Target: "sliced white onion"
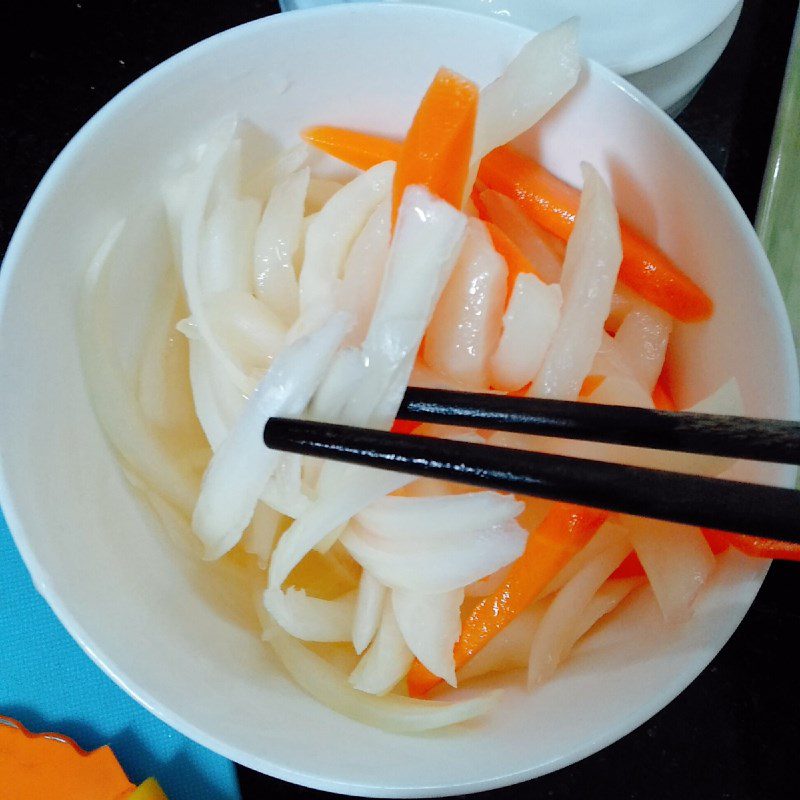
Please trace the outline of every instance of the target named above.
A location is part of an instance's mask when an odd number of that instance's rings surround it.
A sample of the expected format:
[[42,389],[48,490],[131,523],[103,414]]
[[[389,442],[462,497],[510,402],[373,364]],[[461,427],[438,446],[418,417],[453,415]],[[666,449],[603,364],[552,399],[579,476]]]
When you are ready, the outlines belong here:
[[[528,666],[534,633],[548,607],[547,601],[539,601],[519,615],[458,671],[460,683],[491,673],[524,668]],[[574,646],[600,619],[612,611],[635,589],[645,582],[641,577],[628,579],[607,581],[598,591],[578,618],[576,626],[571,631],[562,653],[562,662],[566,659]]]
[[265,208],[256,232],[253,257],[255,290],[257,295],[287,326],[295,321],[298,311],[298,285],[295,267],[295,257],[303,230],[304,205],[309,182],[310,170],[306,168],[291,175],[275,187]]
[[642,301],[641,296],[636,293],[625,285],[618,281],[612,298],[612,302],[610,312],[605,324],[605,330],[612,335],[616,332],[627,314]]
[[392,605],[397,623],[406,643],[416,658],[431,672],[453,686],[457,686],[453,648],[461,633],[460,609],[464,599],[464,589],[459,589],[439,594],[428,594],[395,588],[392,592]]
[[341,540],[352,556],[386,586],[431,594],[448,592],[465,586],[495,571],[517,559],[524,550],[527,534],[518,524],[511,522],[481,531],[471,532],[440,539],[426,547],[413,540],[389,540],[376,536],[358,525],[349,526]]
[[119,368],[112,344],[108,297],[108,270],[111,257],[126,225],[122,221],[113,227],[99,248],[88,268],[82,294],[79,317],[80,355],[90,397],[100,425],[124,464],[146,483],[150,489],[172,504],[188,518],[197,496],[197,483],[190,470],[174,460],[142,416],[138,406],[132,402],[133,392]]
[[502,322],[502,335],[490,361],[491,386],[507,391],[516,391],[532,381],[542,364],[559,322],[562,299],[561,288],[556,284],[546,285],[535,274],[518,274]]
[[636,517],[625,517],[634,547],[647,576],[665,620],[669,622],[680,622],[689,619],[693,602],[714,567],[715,558],[705,538],[698,528]]
[[356,609],[353,624],[352,639],[355,651],[360,655],[369,645],[375,635],[379,625],[386,595],[386,588],[366,570],[362,570],[359,585]]
[[473,160],[477,162],[491,151],[515,138],[536,124],[576,83],[580,70],[580,58],[577,45],[578,31],[578,19],[573,18],[552,29],[539,34],[526,44],[508,65],[501,76],[481,91],[474,137]]
[[622,256],[618,218],[609,190],[596,170],[588,164],[583,164],[584,186],[574,227],[569,240],[560,284],[564,295],[561,319],[541,369],[531,388],[530,395],[570,400],[576,399],[601,342],[604,323],[609,313],[613,291]]
[[641,302],[627,314],[616,333],[614,343],[617,350],[630,366],[635,376],[648,393],[652,393],[663,367],[667,346],[672,328],[672,318],[665,312],[649,303]]
[[623,545],[630,542],[630,536],[627,528],[620,523],[616,517],[607,520],[591,538],[587,544],[564,566],[542,592],[540,596],[545,597],[559,590],[587,565],[603,552],[612,547]]
[[288,346],[274,359],[271,367],[248,401],[234,428],[215,453],[206,471],[193,517],[193,528],[205,546],[207,559],[218,558],[235,545],[251,518],[257,501],[278,461],[280,454],[265,447],[262,440],[264,425],[269,417],[280,414],[297,415],[304,410],[351,323],[348,315],[340,312],[331,317],[321,328]]
[[181,269],[188,308],[199,335],[207,344],[213,357],[225,371],[229,379],[242,391],[249,391],[249,382],[247,376],[238,366],[219,341],[206,314],[204,291],[201,280],[202,239],[206,214],[217,176],[231,150],[237,146],[233,138],[233,127],[227,123],[221,126],[205,147],[201,160],[190,181],[180,226],[181,260]]
[[248,292],[230,291],[210,296],[207,301],[207,308],[209,321],[219,341],[234,358],[244,372],[248,373],[254,370],[264,371],[285,341],[286,327],[280,319],[265,305]]
[[456,534],[479,530],[506,523],[516,518],[524,508],[524,504],[518,501],[511,495],[502,495],[495,492],[484,491],[434,497],[386,497],[365,508],[356,518],[361,525],[382,537],[402,541],[414,541],[429,542]]
[[261,569],[266,569],[268,564],[281,523],[283,517],[278,511],[263,503],[259,503],[256,507],[251,524],[244,533],[242,539],[242,547],[246,552],[256,556]]
[[212,450],[216,451],[227,436],[245,405],[246,398],[228,378],[218,361],[214,359],[206,342],[202,340],[189,338],[190,355],[189,370],[195,412]]
[[391,198],[386,198],[373,212],[353,244],[344,265],[342,281],[338,291],[338,306],[349,311],[355,316],[356,322],[347,342],[356,346],[362,343],[368,329],[378,296],[389,251],[391,234]]
[[301,315],[314,317],[320,310],[327,311],[333,308],[346,257],[357,236],[372,213],[388,194],[390,189],[395,167],[394,162],[386,162],[375,166],[355,178],[334,195],[330,199],[309,225],[305,237],[304,257],[299,278],[300,302]]
[[730,415],[744,415],[744,403],[738,383],[735,378],[730,378],[711,394],[697,402],[692,406],[684,409],[688,412]]
[[534,686],[552,677],[566,650],[574,640],[574,632],[578,627],[581,616],[598,590],[631,551],[630,541],[620,541],[612,545],[583,567],[558,593],[549,606],[536,630],[532,641],[528,675],[529,686]]
[[484,190],[480,195],[481,202],[485,205],[491,219],[518,247],[535,270],[537,275],[547,284],[557,283],[561,276],[565,245],[527,217],[514,200],[494,190]]
[[294,453],[282,453],[273,474],[268,480],[261,494],[261,499],[284,515],[293,518],[297,518],[309,508],[312,502],[304,490],[302,483],[302,456]]
[[349,683],[359,691],[374,695],[384,695],[393,689],[405,676],[413,662],[414,656],[405,641],[395,618],[391,603],[386,603],[383,609],[378,630],[374,640],[349,677]]
[[355,609],[355,593],[351,592],[335,600],[326,600],[307,596],[304,590],[298,590],[291,587],[284,592],[277,589],[266,589],[263,595],[264,606],[276,621],[286,632],[303,641],[326,642],[345,642],[350,640]]
[[653,408],[653,403],[651,393],[640,380],[621,348],[617,346],[616,339],[603,332],[601,336],[601,343],[590,368],[590,375],[604,378],[600,384],[589,396],[590,402],[604,404],[620,405],[632,407]]
[[569,639],[562,655],[562,661],[569,653],[574,645],[585,635],[590,631],[599,620],[618,607],[621,602],[634,590],[645,584],[645,579],[641,577],[632,577],[630,578],[609,580],[601,587],[589,603],[571,631]]
[[329,370],[312,400],[309,409],[309,417],[314,420],[330,422],[338,422],[343,408],[347,403],[352,395],[354,387],[358,385],[365,372],[366,368],[360,349],[349,347],[341,350],[337,353]]
[[229,291],[248,293],[252,290],[252,278],[251,265],[253,257],[253,246],[260,213],[259,203],[251,198],[243,199],[227,194],[219,199],[203,224],[198,268],[202,290],[206,296]]
[[179,286],[173,270],[168,270],[154,299],[151,310],[151,319],[142,349],[137,377],[136,397],[142,413],[147,422],[162,430],[172,433],[185,430],[191,421],[191,391],[183,391],[188,371],[188,350],[184,338],[175,332],[175,317],[179,294]]
[[367,468],[357,468],[351,465],[339,466],[338,481],[331,492],[321,496],[291,525],[278,542],[270,564],[269,584],[272,589],[280,587],[294,568],[304,556],[329,534],[347,522],[370,503],[395,491],[413,480],[413,476]]
[[494,248],[485,225],[480,220],[470,219],[467,224],[467,234],[457,262],[437,304],[426,332],[423,356],[426,363],[434,370],[471,388],[486,389],[489,384],[489,360],[500,339],[507,286],[508,268]]
[[[248,147],[243,148],[242,192],[259,199],[263,202],[269,197],[275,187],[293,173],[303,168],[308,159],[310,151],[308,145],[302,142],[292,147],[281,151],[271,157],[265,157],[265,154],[252,154],[256,158],[251,158],[248,164]],[[246,134],[243,133],[242,138],[248,145]]]
[[[387,428],[392,424],[414,363],[421,340],[442,290],[450,276],[462,243],[466,226],[466,217],[445,202],[436,198],[421,186],[410,186],[405,191],[399,210],[393,238],[376,307],[362,349],[363,360],[368,367],[364,378],[343,411],[341,422]],[[393,396],[393,403],[381,404],[382,396],[388,392]],[[380,404],[380,415],[374,413]]]
[[344,184],[339,181],[321,178],[310,178],[306,197],[305,214],[312,214],[320,211],[332,196],[341,189]]
[[337,712],[366,724],[389,731],[404,733],[414,733],[450,726],[482,715],[490,711],[499,698],[500,692],[493,692],[456,702],[419,700],[393,695],[377,697],[362,692],[349,685],[347,677],[295,639],[278,629],[268,633],[268,642],[286,669],[299,686],[320,702]]
[[424,388],[428,388],[458,390],[466,390],[466,388],[449,378],[444,376],[430,368],[423,361],[419,360],[415,363],[409,379],[409,386]]

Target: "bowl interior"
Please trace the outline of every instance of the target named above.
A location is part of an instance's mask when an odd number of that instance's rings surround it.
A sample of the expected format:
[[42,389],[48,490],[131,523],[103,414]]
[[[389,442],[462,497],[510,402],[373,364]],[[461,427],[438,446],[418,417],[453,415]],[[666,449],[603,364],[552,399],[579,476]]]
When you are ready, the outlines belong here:
[[[591,753],[640,724],[679,693],[722,647],[748,608],[764,575],[764,565],[727,556],[687,626],[666,629],[645,592],[580,650],[554,681],[531,695],[511,685],[493,716],[459,729],[415,738],[379,732],[337,715],[298,690],[259,641],[246,596],[226,585],[224,570],[191,562],[176,550],[144,510],[122,475],[96,423],[83,384],[77,349],[76,312],[82,273],[110,226],[151,198],[175,154],[207,135],[216,119],[237,112],[288,144],[305,125],[322,122],[399,135],[406,129],[417,101],[434,71],[443,63],[484,84],[495,76],[531,33],[486,18],[421,7],[343,6],[308,13],[281,15],[226,32],[181,54],[134,84],[95,117],[61,155],[38,189],[9,248],[1,279],[0,361],[7,388],[0,423],[0,496],[12,531],[38,588],[88,654],[143,704],[186,734],[241,763],[285,779],[327,790],[378,796],[444,795],[491,788],[542,774]],[[668,118],[601,68],[590,66],[570,98],[520,143],[566,179],[578,183],[580,161],[592,161],[611,183],[622,215],[655,239],[712,293],[718,312],[708,325],[678,328],[669,360],[681,401],[692,402],[735,374],[750,414],[796,416],[797,374],[785,314],[765,258],[739,207],[713,169]],[[786,467],[740,467],[739,476],[786,483],[793,477]],[[122,328],[144,316],[132,298],[116,310]],[[144,246],[138,258],[141,297],[147,296],[148,251]],[[137,286],[136,262],[129,278]]]

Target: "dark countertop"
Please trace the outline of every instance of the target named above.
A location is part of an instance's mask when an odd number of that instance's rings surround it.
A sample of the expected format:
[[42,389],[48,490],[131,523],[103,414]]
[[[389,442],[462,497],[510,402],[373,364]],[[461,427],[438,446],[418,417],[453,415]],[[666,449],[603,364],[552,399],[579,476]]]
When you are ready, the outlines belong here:
[[[526,797],[576,799],[611,797],[650,800],[757,800],[797,796],[796,743],[800,734],[800,706],[793,638],[800,627],[800,609],[795,592],[800,567],[776,564],[745,620],[713,664],[667,708],[622,740],[578,764],[532,782],[487,794],[495,798]],[[215,4],[150,0],[62,2],[55,11],[38,4],[5,6],[0,13],[0,28],[5,34],[4,48],[13,59],[0,100],[0,162],[3,166],[0,199],[0,247],[3,253],[27,200],[49,164],[77,130],[96,110],[142,73],[181,49],[221,30],[277,11],[277,1],[233,0]],[[752,220],[755,213],[790,38],[798,4],[792,0],[747,0],[731,44],[689,108],[678,119],[726,179]],[[240,779],[244,800],[263,796],[308,797],[325,795],[240,769]]]

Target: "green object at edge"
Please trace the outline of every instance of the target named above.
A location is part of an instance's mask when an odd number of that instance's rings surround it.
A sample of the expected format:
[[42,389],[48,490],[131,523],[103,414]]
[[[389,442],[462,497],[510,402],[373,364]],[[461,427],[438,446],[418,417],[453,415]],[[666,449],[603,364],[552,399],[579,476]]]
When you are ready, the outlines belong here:
[[771,263],[785,301],[796,345],[800,354],[800,15],[796,23],[763,184],[755,227]]

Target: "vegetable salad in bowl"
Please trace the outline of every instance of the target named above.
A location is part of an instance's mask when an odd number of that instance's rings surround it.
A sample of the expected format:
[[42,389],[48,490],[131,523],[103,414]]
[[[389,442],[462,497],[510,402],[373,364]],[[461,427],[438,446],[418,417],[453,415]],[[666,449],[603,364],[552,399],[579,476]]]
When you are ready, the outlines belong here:
[[[664,365],[674,324],[702,325],[715,313],[712,298],[663,252],[618,215],[611,189],[591,163],[581,164],[582,188],[564,183],[512,144],[571,92],[581,76],[576,24],[571,21],[530,40],[495,81],[482,88],[444,66],[432,77],[403,140],[322,124],[298,131],[297,143],[270,159],[252,159],[253,141],[264,134],[242,120],[222,119],[203,144],[187,153],[161,188],[172,255],[132,387],[118,380],[109,321],[110,263],[128,222],[112,228],[87,272],[81,310],[83,365],[94,407],[127,475],[170,533],[205,559],[233,564],[232,578],[252,593],[264,640],[296,682],[316,699],[345,715],[387,730],[410,733],[448,726],[491,712],[498,691],[470,688],[473,680],[509,672],[535,692],[633,593],[651,589],[667,624],[686,620],[720,553],[730,548],[755,556],[796,558],[797,550],[764,540],[505,494],[269,450],[261,438],[267,418],[289,416],[718,476],[732,465],[727,459],[394,420],[408,385],[675,410],[675,388]],[[738,385],[732,378],[685,411],[743,413]],[[323,154],[351,166],[347,180],[333,179],[318,169]]]

